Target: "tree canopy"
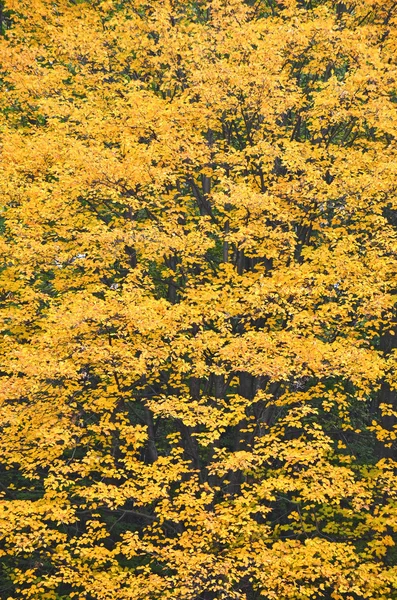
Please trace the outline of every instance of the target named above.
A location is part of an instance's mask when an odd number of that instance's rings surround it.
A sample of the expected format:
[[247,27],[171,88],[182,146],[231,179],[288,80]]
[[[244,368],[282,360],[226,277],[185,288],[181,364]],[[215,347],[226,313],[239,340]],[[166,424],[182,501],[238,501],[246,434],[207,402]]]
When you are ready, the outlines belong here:
[[397,321],[396,317],[397,233],[397,2],[386,0],[4,0],[0,10],[0,249],[1,350],[0,393],[0,597],[10,600],[304,600],[390,600],[397,597]]

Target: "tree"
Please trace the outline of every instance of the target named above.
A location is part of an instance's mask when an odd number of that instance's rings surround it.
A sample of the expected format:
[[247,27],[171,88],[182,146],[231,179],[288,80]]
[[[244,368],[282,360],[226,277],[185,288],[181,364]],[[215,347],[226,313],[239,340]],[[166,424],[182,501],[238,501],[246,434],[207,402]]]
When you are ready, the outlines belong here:
[[119,600],[299,599],[386,600],[397,597],[396,358],[396,158],[397,4],[392,0],[257,0],[197,0],[7,0],[1,10],[1,121],[2,267],[0,278],[3,329],[0,389],[1,595],[5,598]]

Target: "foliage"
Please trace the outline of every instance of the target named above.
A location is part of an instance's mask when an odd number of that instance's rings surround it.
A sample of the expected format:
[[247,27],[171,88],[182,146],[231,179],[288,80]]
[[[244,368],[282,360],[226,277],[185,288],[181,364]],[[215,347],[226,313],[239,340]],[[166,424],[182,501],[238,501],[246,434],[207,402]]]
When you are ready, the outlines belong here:
[[397,11],[395,0],[162,0],[7,0],[0,9],[1,45],[0,111],[1,145],[1,354],[0,517],[1,597],[10,599],[164,600],[387,599],[397,598],[396,343]]

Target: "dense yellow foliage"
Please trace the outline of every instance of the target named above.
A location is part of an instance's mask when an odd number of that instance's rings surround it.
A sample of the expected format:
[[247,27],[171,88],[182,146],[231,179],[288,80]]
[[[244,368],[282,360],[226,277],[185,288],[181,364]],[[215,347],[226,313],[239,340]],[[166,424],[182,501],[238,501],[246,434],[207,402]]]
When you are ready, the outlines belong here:
[[1,9],[0,148],[1,235],[0,520],[0,597],[10,600],[288,600],[390,600],[397,597],[397,396],[396,261],[397,237],[397,3],[393,0],[6,0]]

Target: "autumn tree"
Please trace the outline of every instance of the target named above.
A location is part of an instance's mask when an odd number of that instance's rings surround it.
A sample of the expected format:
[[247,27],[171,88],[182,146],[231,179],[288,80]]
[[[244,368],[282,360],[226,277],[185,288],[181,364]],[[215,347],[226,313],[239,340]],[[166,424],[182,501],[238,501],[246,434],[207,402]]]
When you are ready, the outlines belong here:
[[397,599],[397,383],[396,274],[397,224],[397,3],[393,0],[20,0],[5,0],[0,7],[1,251],[0,292],[2,324],[0,390],[0,597],[10,600],[212,600]]

